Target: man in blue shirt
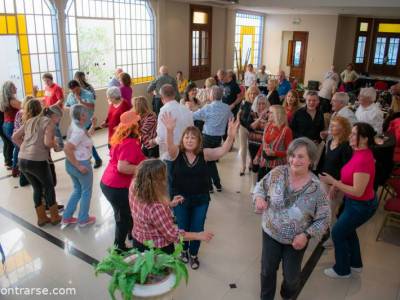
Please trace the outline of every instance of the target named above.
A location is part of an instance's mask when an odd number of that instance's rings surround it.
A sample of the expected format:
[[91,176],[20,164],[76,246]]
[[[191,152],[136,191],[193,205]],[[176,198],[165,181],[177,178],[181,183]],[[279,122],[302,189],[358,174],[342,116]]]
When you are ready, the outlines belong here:
[[[221,144],[222,136],[224,135],[229,119],[233,117],[230,106],[222,102],[221,100],[223,96],[223,88],[216,86],[212,86],[210,92],[210,97],[212,102],[199,110],[193,113],[193,119],[204,121],[203,132],[203,148],[218,148]],[[222,189],[220,181],[217,166],[215,161],[208,161],[207,164],[209,169],[210,179],[210,183],[209,190],[211,194],[213,191],[213,183],[219,193]]]
[[[76,80],[71,80],[68,84],[70,91],[67,97],[65,104],[68,108],[76,104],[81,104],[87,108],[88,115],[88,119],[85,125],[87,129],[91,127],[91,120],[93,116],[94,112],[95,104],[95,99],[93,94],[87,90],[83,89]],[[93,145],[92,152],[93,156],[95,160],[94,168],[98,168],[102,165],[102,161]]]
[[285,97],[287,93],[291,90],[291,85],[289,81],[286,78],[285,72],[282,70],[280,71],[279,72],[279,78],[278,93],[281,100],[282,101]]
[[114,86],[116,87],[120,87],[121,84],[120,83],[119,77],[122,72],[123,74],[123,69],[121,68],[117,68],[115,71],[113,78],[112,77],[108,83],[108,86],[109,88]]

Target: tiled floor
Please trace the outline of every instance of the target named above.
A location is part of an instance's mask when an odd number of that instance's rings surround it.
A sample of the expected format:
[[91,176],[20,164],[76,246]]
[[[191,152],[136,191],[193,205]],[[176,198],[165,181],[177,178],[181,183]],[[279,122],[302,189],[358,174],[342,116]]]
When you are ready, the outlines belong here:
[[[253,213],[249,198],[250,184],[250,176],[239,177],[239,158],[235,150],[220,161],[219,166],[224,192],[213,194],[205,229],[215,232],[215,237],[210,243],[202,245],[200,253],[201,267],[196,271],[190,270],[190,278],[188,286],[181,284],[177,290],[174,299],[179,300],[258,300],[261,242],[260,216]],[[0,271],[0,288],[9,287],[36,287],[40,288],[67,287],[75,288],[76,296],[50,296],[44,299],[109,299],[107,292],[108,275],[94,276],[93,267],[0,214],[0,240],[8,257],[7,272]],[[333,259],[333,250],[325,251],[300,294],[299,299],[306,300],[335,299],[359,299],[400,300],[400,247],[384,242],[376,242],[375,239],[383,218],[383,211],[378,211],[371,221],[359,230],[365,267],[363,273],[346,280],[335,280],[325,277],[322,272],[325,267],[331,266]],[[97,259],[101,259],[112,242],[114,231],[112,209],[101,193],[99,183],[105,165],[100,169],[94,171],[94,189],[90,213],[96,215],[98,221],[95,226],[87,228],[69,227],[62,231],[59,226],[46,225],[43,230]],[[34,213],[30,187],[19,188],[17,179],[4,176],[8,173],[2,168],[0,172],[0,205],[34,225],[36,218]],[[71,181],[65,171],[64,160],[56,162],[58,181],[56,190],[58,202],[65,203],[71,190]],[[95,137],[95,144],[98,146],[106,144],[106,131],[99,131]],[[106,163],[107,160],[107,147],[102,147],[98,151]],[[0,299],[24,299],[24,296],[10,296],[0,295]],[[304,259],[305,264],[314,248],[311,244]],[[54,153],[53,159],[63,158],[63,153]],[[228,286],[234,282],[238,288],[232,289]]]

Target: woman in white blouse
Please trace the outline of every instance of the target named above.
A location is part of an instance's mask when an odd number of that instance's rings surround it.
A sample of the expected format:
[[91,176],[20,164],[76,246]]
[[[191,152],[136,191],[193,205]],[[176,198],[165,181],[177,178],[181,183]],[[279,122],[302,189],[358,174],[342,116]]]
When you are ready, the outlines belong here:
[[[64,147],[64,151],[66,155],[65,163],[67,172],[71,177],[73,184],[73,190],[66,207],[64,211],[62,223],[65,226],[78,223],[81,228],[87,225],[94,224],[97,219],[93,216],[89,216],[90,200],[91,202],[93,179],[93,172],[90,160],[91,159],[93,142],[90,140],[96,126],[96,119],[89,120],[87,108],[79,103],[71,107],[70,113],[72,121],[67,134],[67,142]],[[80,208],[78,218],[74,218],[73,215],[80,200]],[[85,130],[91,125],[90,130]]]

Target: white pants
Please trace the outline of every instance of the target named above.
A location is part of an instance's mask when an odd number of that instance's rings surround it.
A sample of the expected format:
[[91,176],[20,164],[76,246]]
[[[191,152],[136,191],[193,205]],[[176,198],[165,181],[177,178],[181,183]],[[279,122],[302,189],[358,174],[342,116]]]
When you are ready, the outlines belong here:
[[242,164],[241,166],[244,171],[246,168],[247,153],[248,145],[248,130],[244,127],[240,125],[239,132],[240,147],[239,152],[241,159]]

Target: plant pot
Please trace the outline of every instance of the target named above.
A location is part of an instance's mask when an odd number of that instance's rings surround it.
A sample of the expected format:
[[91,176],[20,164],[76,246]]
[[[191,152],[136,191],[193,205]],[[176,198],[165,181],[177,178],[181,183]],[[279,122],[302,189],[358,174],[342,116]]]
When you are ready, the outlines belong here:
[[176,281],[176,277],[174,273],[170,273],[166,278],[159,282],[151,284],[135,284],[134,288],[132,292],[133,296],[133,299],[138,300],[136,299],[157,300],[173,300],[173,289]]

